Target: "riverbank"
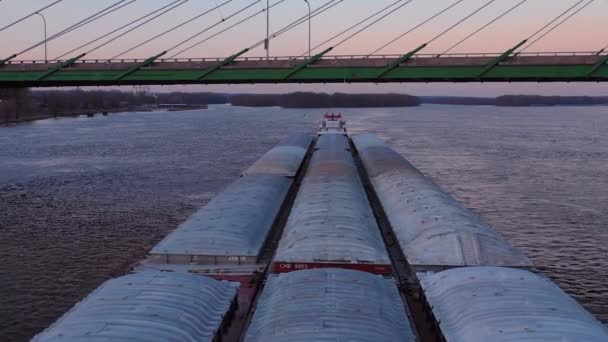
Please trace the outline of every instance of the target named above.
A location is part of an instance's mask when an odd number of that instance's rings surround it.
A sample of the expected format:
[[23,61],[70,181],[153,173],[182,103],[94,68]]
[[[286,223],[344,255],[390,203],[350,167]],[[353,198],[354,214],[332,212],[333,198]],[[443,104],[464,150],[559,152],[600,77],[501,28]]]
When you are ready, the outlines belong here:
[[[84,110],[59,113],[51,114],[47,113],[39,114],[27,114],[22,116],[10,118],[5,118],[1,123],[6,125],[30,122],[41,120],[63,118],[73,118],[83,116],[93,117],[97,115],[101,115],[105,116],[113,113],[134,112],[148,112],[153,110],[149,108],[118,108],[116,109]],[[165,109],[158,109],[161,110],[167,110]]]
[[420,98],[411,95],[390,93],[386,94],[353,94],[335,93],[331,94],[321,93],[297,92],[285,94],[242,94],[232,95],[228,97],[227,102],[234,106],[251,107],[280,107],[286,109],[291,109],[350,108],[381,108],[404,107],[412,107],[419,106],[421,102]]
[[135,112],[158,110],[175,111],[206,109],[208,105],[219,104],[226,104],[238,107],[279,107],[285,109],[371,108],[398,108],[415,107],[426,104],[468,106],[523,107],[586,106],[608,106],[608,96],[593,97],[589,96],[548,96],[526,95],[506,95],[495,97],[483,97],[419,96],[392,93],[376,94],[358,94],[299,92],[283,94],[231,94],[202,92],[198,93],[175,92],[171,93],[152,93],[145,91],[132,94],[118,91],[86,91],[80,90],[58,91],[30,91],[26,89],[14,89],[0,92],[0,124],[10,124],[62,117],[74,117],[82,115],[93,116],[98,113]]
[[539,107],[562,106],[603,106],[608,105],[608,96],[600,96],[596,97],[586,96],[549,96],[527,95],[502,95],[504,96],[482,98],[484,97],[420,97],[421,103],[430,104],[480,106],[515,107]]

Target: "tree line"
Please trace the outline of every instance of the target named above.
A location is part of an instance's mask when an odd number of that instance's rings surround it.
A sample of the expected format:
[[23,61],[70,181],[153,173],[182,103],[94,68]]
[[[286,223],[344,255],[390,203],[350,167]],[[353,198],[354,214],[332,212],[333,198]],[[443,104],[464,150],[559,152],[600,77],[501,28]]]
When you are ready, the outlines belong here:
[[608,105],[608,97],[568,96],[505,95],[497,97],[419,97],[402,94],[358,94],[298,92],[285,94],[233,94],[202,92],[192,93],[188,92],[154,93],[142,91],[127,92],[116,90],[38,90],[3,88],[0,92],[0,122],[18,121],[22,119],[50,116],[73,115],[95,111],[138,110],[145,107],[152,109],[161,104],[201,105],[218,104],[230,104],[236,106],[265,107],[276,106],[286,108],[343,108],[366,107],[406,107],[424,104],[468,105],[517,106],[589,105]]
[[247,106],[260,107],[277,106],[285,108],[352,108],[365,107],[369,108],[374,107],[401,107],[418,106],[420,102],[419,98],[414,96],[401,94],[350,94],[336,93],[332,94],[305,92],[296,92],[287,94],[270,94],[266,95],[254,94],[244,94],[234,95],[229,98],[230,103],[235,106]]

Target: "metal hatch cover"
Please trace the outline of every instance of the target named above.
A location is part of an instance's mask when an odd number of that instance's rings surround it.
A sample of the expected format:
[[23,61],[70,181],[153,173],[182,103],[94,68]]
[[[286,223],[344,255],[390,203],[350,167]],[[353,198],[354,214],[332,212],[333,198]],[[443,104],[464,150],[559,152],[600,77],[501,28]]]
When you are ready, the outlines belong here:
[[437,273],[418,273],[422,289],[443,334],[446,340],[450,342],[489,341],[497,342],[530,341],[608,342],[608,329],[589,313],[584,308],[549,279],[524,270],[500,267],[467,267],[453,269]]

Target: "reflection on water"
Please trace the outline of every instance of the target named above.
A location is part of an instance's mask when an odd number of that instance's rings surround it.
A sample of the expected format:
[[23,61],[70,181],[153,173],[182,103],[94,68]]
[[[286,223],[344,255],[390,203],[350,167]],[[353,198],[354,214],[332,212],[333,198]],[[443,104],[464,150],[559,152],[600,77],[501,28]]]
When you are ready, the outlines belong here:
[[[147,250],[196,209],[238,176],[239,172],[281,139],[294,132],[313,131],[322,111],[237,108],[216,106],[201,112],[143,113],[116,114],[106,117],[50,120],[0,129],[0,284],[0,340],[24,340],[49,324],[101,282],[126,270],[130,264],[144,257]],[[603,320],[608,322],[608,259],[608,109],[601,107],[578,107],[512,109],[485,107],[424,106],[419,108],[344,110],[352,130],[378,133],[423,171],[470,208],[474,210],[532,258],[538,266]]]

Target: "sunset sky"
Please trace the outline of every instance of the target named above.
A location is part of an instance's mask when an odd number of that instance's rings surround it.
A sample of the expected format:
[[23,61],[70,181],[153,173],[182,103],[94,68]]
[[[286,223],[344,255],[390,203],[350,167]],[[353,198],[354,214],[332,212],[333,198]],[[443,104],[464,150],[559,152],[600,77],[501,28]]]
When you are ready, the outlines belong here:
[[[608,86],[599,84],[508,85],[401,84],[395,85],[267,86],[212,86],[165,87],[164,90],[183,89],[195,91],[260,92],[280,92],[294,90],[312,90],[358,92],[396,91],[413,93],[417,95],[492,95],[506,93],[581,94],[599,95],[608,93]],[[457,48],[452,52],[503,52],[542,27],[577,1],[573,0],[529,0],[523,5]],[[608,37],[605,30],[608,18],[608,0],[596,0],[569,21],[532,47],[529,51],[597,51],[608,44]],[[442,1],[414,0],[386,19],[336,49],[332,54],[369,54],[374,50],[457,0]],[[250,4],[255,3],[252,7],[192,41],[201,40],[262,9],[266,4],[266,0],[233,0],[224,6],[174,32],[126,54],[121,58],[144,58],[158,53]],[[138,0],[119,11],[49,43],[49,58],[55,58],[76,47],[169,3],[175,0]],[[226,0],[191,0],[181,6],[124,37],[90,54],[87,58],[110,58],[145,40]],[[313,19],[313,47],[396,0],[346,0],[337,6]],[[179,56],[181,57],[220,57],[230,55],[263,39],[265,35],[265,15],[259,16]],[[490,0],[465,0],[450,11],[381,51],[384,54],[402,54],[425,42]],[[47,17],[49,36],[114,3],[119,0],[65,0],[42,13]],[[429,46],[423,53],[439,53],[522,0],[497,0],[466,22]],[[0,43],[4,56],[20,51],[42,40],[43,28],[41,17],[35,16],[0,33]],[[291,56],[306,53],[308,38],[307,24],[303,24],[271,42],[271,56]],[[0,27],[55,1],[53,0],[0,0]],[[286,0],[271,10],[271,32],[279,29],[308,12],[305,0]],[[40,47],[22,55],[19,59],[43,59],[44,49]],[[260,47],[249,52],[247,56],[260,56],[265,54]],[[328,0],[310,0],[313,10]],[[319,47],[318,52],[341,39]],[[77,52],[87,52],[92,45]]]

